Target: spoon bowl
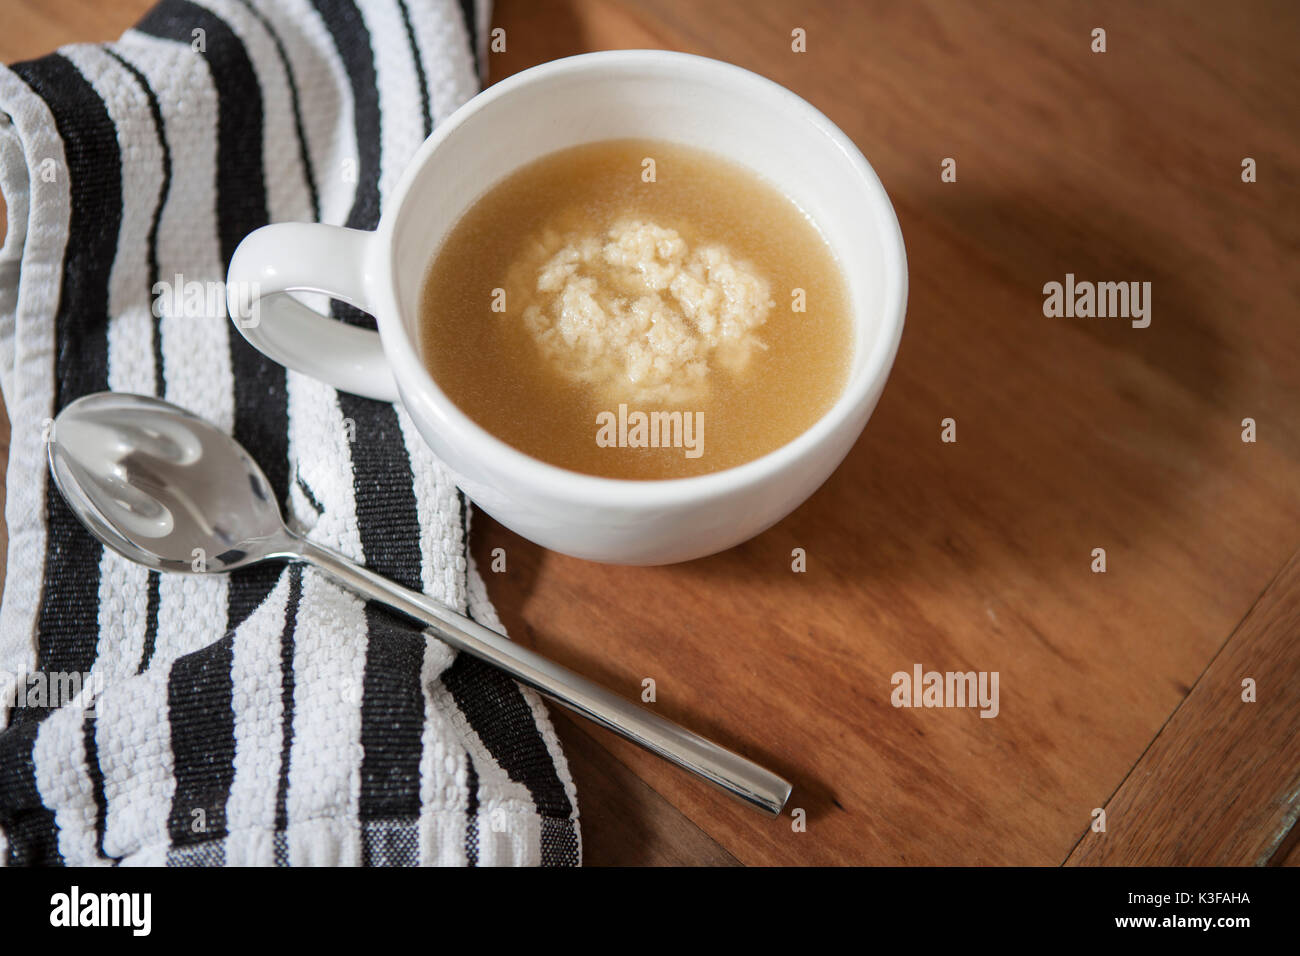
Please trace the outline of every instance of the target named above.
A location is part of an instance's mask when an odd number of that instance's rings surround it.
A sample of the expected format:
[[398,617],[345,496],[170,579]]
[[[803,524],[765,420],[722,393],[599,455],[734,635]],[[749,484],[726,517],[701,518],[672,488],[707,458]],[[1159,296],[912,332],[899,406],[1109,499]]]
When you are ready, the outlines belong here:
[[104,391],[75,400],[59,413],[48,442],[48,459],[55,484],[78,518],[104,543],[131,560],[159,571],[190,573],[234,570],[274,556],[289,557],[292,551],[270,484],[260,467],[236,441],[215,426],[175,406],[155,398]]

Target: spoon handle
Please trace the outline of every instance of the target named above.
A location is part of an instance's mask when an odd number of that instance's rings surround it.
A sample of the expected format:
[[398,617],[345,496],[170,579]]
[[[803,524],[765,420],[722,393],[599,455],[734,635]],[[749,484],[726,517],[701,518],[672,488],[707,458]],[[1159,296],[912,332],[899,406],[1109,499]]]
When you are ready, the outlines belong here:
[[342,555],[300,537],[292,557],[315,566],[363,597],[383,603],[427,626],[431,632],[452,647],[494,665],[521,683],[534,688],[548,698],[639,745],[771,815],[779,814],[790,794],[792,784],[763,767],[629,701],[566,668],[449,609],[425,595],[406,588],[359,565]]

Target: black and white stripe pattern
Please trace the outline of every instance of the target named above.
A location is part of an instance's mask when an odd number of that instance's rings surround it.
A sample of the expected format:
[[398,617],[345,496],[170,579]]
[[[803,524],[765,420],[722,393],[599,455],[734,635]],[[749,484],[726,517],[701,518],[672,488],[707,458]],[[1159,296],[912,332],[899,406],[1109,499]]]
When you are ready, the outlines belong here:
[[[42,427],[81,394],[108,388],[160,395],[226,427],[256,454],[291,519],[312,537],[499,628],[466,546],[470,507],[399,408],[344,394],[267,361],[232,331],[223,309],[176,312],[168,295],[153,315],[155,283],[220,282],[237,242],[264,222],[314,219],[372,229],[401,168],[432,129],[473,93],[485,64],[486,3],[462,0],[164,0],[133,30],[109,46],[77,46],[0,72],[0,180],[11,218],[0,260],[0,381],[13,424],[6,513],[11,544],[0,621],[0,669],[12,675],[75,673],[91,676],[79,700],[7,708],[0,740],[0,857],[17,864],[577,864],[581,849],[573,783],[544,709],[536,696],[338,588],[313,570],[273,568],[226,577],[157,577],[100,548],[77,524],[46,479]],[[368,317],[337,307],[343,321],[368,322]]]

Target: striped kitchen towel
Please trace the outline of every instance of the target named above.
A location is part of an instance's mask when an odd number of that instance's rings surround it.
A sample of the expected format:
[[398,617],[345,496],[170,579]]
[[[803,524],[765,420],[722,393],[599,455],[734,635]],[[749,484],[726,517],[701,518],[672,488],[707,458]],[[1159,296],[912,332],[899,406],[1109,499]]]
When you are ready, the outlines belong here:
[[433,127],[473,94],[483,73],[489,10],[479,0],[166,0],[114,44],[76,46],[0,71],[0,178],[9,218],[0,260],[0,382],[13,427],[5,506],[10,546],[1,615],[0,856],[14,864],[578,864],[580,847],[574,786],[545,710],[536,695],[307,569],[272,567],[227,576],[157,576],[102,548],[79,526],[47,478],[42,441],[54,415],[76,397],[105,388],[161,396],[227,428],[262,463],[289,519],[312,537],[499,630],[500,626],[466,546],[470,507],[400,408],[342,393],[270,362],[246,344],[225,316],[222,282],[238,241],[266,222],[307,219],[371,229],[401,169]]

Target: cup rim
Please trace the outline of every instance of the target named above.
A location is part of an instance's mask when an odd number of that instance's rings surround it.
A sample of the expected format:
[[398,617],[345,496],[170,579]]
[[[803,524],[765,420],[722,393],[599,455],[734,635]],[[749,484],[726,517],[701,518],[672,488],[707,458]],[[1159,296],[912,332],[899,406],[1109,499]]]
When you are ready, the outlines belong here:
[[[877,174],[855,144],[829,118],[791,90],[755,72],[721,60],[674,51],[639,49],[590,52],[550,61],[516,73],[478,93],[439,125],[407,164],[378,226],[376,247],[387,257],[372,273],[382,297],[375,317],[403,404],[412,391],[436,412],[436,426],[446,441],[459,447],[474,446],[473,459],[492,459],[493,472],[512,474],[531,487],[601,506],[655,507],[720,497],[757,484],[794,465],[832,437],[878,391],[891,368],[901,340],[908,290],[906,252],[896,213]],[[700,475],[663,479],[627,479],[591,475],[548,463],[515,448],[471,419],[443,391],[420,358],[418,349],[399,314],[395,275],[397,228],[406,200],[437,148],[475,113],[528,84],[552,76],[670,65],[674,79],[688,79],[709,74],[728,82],[745,85],[755,97],[780,101],[786,108],[801,113],[842,152],[856,174],[881,234],[886,286],[879,324],[862,371],[849,379],[835,402],[810,426],[787,443],[748,462]]]

